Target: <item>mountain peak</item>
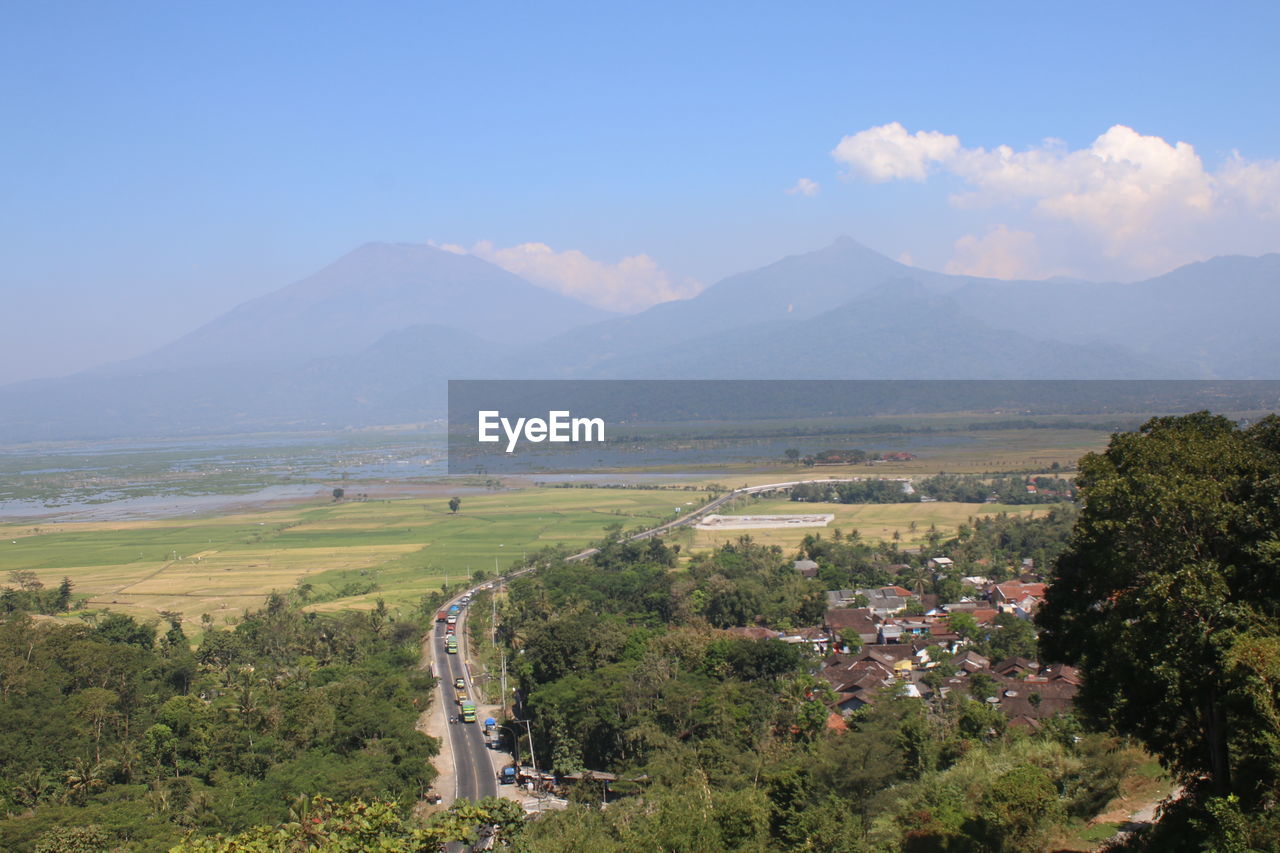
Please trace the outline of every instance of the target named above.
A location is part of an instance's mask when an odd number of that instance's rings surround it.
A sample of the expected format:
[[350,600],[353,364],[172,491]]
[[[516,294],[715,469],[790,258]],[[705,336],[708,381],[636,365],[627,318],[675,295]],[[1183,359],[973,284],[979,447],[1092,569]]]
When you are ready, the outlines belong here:
[[885,257],[885,256],[848,235],[840,235],[825,250],[838,250],[844,252],[855,250]]
[[410,326],[428,324],[452,327],[485,340],[514,344],[528,344],[612,315],[531,283],[483,259],[424,244],[370,242],[357,247],[309,277],[241,305],[190,334],[128,365],[131,369],[253,362],[291,362],[360,351],[388,334]]

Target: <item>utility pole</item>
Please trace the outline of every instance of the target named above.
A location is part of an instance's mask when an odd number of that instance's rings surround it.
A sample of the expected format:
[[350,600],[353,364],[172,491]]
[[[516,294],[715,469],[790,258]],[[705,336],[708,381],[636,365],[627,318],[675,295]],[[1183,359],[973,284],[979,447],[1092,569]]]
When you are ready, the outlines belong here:
[[491,632],[492,646],[496,647],[496,590],[491,591]]
[[502,710],[505,715],[507,698],[506,697],[507,693],[506,686],[506,672],[505,649],[501,655],[501,694]]
[[519,755],[518,731],[508,724],[503,724],[503,727],[508,728],[513,732],[513,752],[514,762],[517,768],[520,766]]
[[531,725],[531,720],[519,720],[517,719],[512,722],[523,723],[526,727],[530,743],[529,749],[532,767],[536,778],[539,784],[541,781],[536,762],[536,751],[534,748],[534,742],[532,738]]

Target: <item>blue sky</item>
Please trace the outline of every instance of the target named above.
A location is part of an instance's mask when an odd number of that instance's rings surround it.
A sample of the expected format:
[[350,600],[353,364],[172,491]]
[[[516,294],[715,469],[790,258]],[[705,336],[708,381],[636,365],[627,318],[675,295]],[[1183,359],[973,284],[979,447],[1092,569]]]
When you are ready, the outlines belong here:
[[[9,4],[0,55],[0,102],[7,120],[0,138],[0,283],[10,317],[0,381],[58,374],[149,350],[243,301],[301,278],[366,240],[437,241],[490,257],[547,285],[582,295],[600,275],[599,303],[633,308],[849,235],[880,251],[930,268],[1013,277],[1062,274],[1131,280],[1212,253],[1280,251],[1280,117],[1274,107],[1280,68],[1273,55],[1280,14],[1274,4],[1092,4],[822,3],[800,4],[120,3]],[[1091,184],[1090,164],[1115,149],[1141,166]],[[1156,161],[1164,176],[1155,191],[1146,180]]]

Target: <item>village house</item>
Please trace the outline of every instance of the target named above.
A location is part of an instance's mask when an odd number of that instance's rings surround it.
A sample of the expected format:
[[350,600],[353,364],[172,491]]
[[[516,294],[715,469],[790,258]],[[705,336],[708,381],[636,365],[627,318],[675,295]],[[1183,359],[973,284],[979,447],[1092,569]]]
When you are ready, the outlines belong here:
[[1042,600],[1046,591],[1046,584],[1038,582],[1030,583],[1019,581],[1009,581],[1002,583],[996,584],[992,591],[992,601],[998,604],[1019,601],[1029,596]]
[[824,627],[809,627],[782,632],[778,639],[783,642],[792,645],[802,645],[810,651],[820,655],[829,654],[832,650],[833,640],[832,633]]
[[874,589],[860,589],[855,592],[866,597],[868,605],[875,614],[882,618],[895,614],[902,610],[912,601],[920,601],[908,590],[899,586],[888,586]]
[[878,641],[878,622],[869,608],[831,608],[826,611],[824,619],[824,627],[831,634],[848,638],[855,634],[864,645],[872,645]]
[[[937,647],[954,648],[960,639],[948,629],[945,616],[876,619],[870,608],[829,609],[826,622],[844,626],[846,633],[861,629],[864,647],[855,654],[837,654],[826,659],[819,673],[837,695],[831,709],[845,716],[876,701],[888,688],[921,699],[946,697],[953,689],[968,694],[973,673],[984,672],[996,686],[996,694],[987,700],[1010,720],[1010,725],[1037,730],[1045,719],[1069,710],[1080,685],[1079,673],[1071,667],[1058,665],[1043,667],[1037,661],[1023,657],[1012,657],[995,663],[971,649],[962,649],[950,661],[956,673],[938,682],[925,678],[937,665],[930,652]],[[993,619],[995,610],[977,608],[961,610]],[[876,635],[874,645],[865,638],[874,628]]]
[[828,590],[825,594],[828,608],[851,608],[861,606],[857,603],[859,598],[859,594],[856,590],[848,589],[841,589],[839,590]]

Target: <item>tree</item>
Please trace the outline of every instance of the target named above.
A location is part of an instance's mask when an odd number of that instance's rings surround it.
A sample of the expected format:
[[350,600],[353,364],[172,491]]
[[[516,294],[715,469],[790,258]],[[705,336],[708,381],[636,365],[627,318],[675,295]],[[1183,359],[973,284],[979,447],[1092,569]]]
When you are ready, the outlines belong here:
[[80,804],[95,790],[105,786],[106,782],[102,777],[103,768],[99,762],[91,764],[83,758],[77,757],[73,760],[72,766],[65,771],[65,783],[63,795],[66,801],[73,803]]
[[112,848],[113,838],[99,826],[95,825],[72,827],[55,827],[43,833],[37,838],[34,849],[35,853],[96,853]]
[[977,815],[966,824],[967,834],[982,845],[981,849],[997,853],[1038,849],[1044,833],[1060,816],[1061,808],[1054,784],[1042,769],[1021,764],[994,781],[978,800]]
[[457,497],[451,497],[448,502],[448,505],[451,513],[456,514],[460,508],[461,500]]
[[801,455],[799,450],[794,448],[790,448],[784,451],[784,455],[787,460],[793,464],[799,461]]
[[926,589],[932,585],[933,575],[928,566],[920,565],[910,567],[903,571],[902,579],[916,595],[923,595]]
[[277,826],[261,825],[233,836],[189,837],[172,849],[178,853],[272,853],[282,850],[310,850],[319,853],[356,853],[375,850],[387,853],[419,853],[440,849],[448,842],[485,843],[491,836],[495,845],[506,848],[524,832],[525,816],[522,808],[511,799],[487,798],[472,802],[461,798],[447,811],[435,814],[422,823],[402,815],[399,804],[392,800],[334,802],[322,797],[315,797],[308,803],[294,803],[289,812],[290,821]]
[[947,620],[950,628],[964,640],[970,640],[977,636],[979,631],[978,623],[972,614],[962,611],[949,614]]
[[59,586],[57,602],[57,609],[64,612],[70,610],[72,593],[74,586],[70,578],[64,576]]
[[11,581],[16,584],[23,592],[34,592],[43,589],[43,584],[35,572],[27,570],[15,570],[10,572],[9,576]]
[[332,496],[335,501],[341,501],[345,495],[345,490],[340,487],[335,487],[332,491]]
[[1039,615],[1043,657],[1080,665],[1086,677],[1077,704],[1096,722],[1142,740],[1170,768],[1188,782],[1207,776],[1213,793],[1220,797],[1236,793],[1249,808],[1275,797],[1280,762],[1280,590],[1275,577],[1280,560],[1280,420],[1273,415],[1245,431],[1226,418],[1205,413],[1152,419],[1137,432],[1115,435],[1106,451],[1082,458],[1078,481],[1085,504]]
[[88,687],[71,697],[68,704],[77,721],[81,724],[83,732],[93,739],[95,754],[95,763],[101,764],[101,744],[105,727],[118,716],[116,709],[120,696],[115,692],[104,688]]
[[998,694],[999,686],[995,679],[987,672],[979,670],[971,674],[968,678],[968,685],[970,694],[979,701],[983,701]]

